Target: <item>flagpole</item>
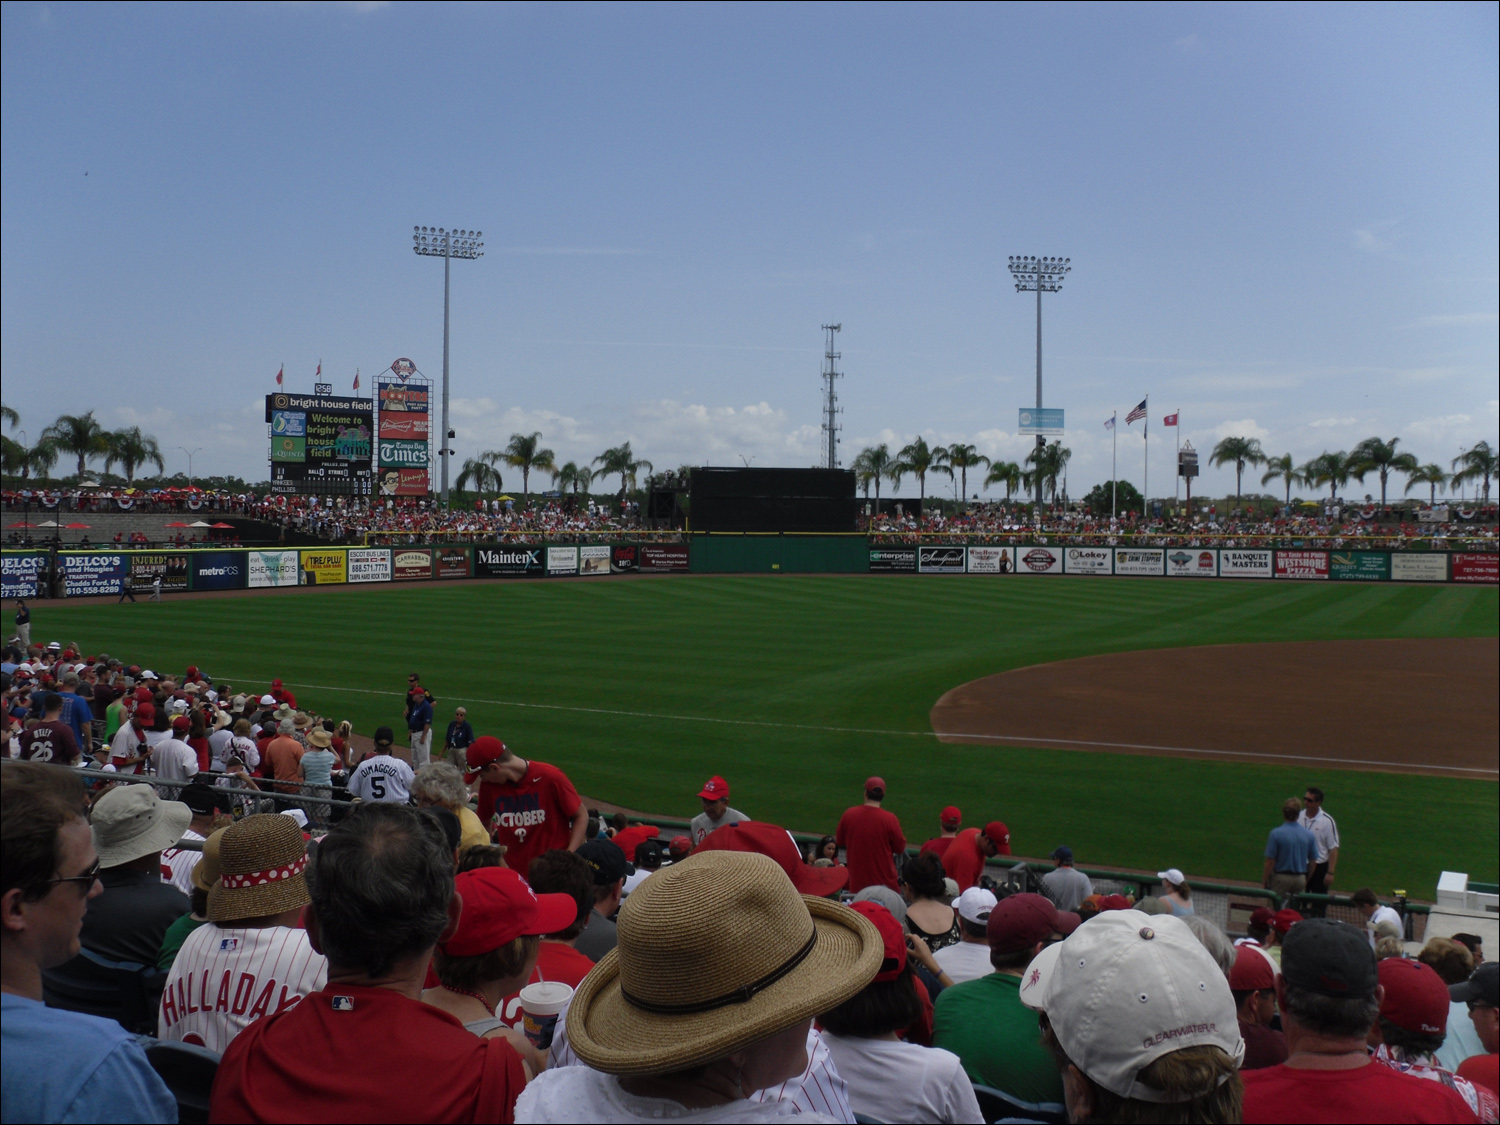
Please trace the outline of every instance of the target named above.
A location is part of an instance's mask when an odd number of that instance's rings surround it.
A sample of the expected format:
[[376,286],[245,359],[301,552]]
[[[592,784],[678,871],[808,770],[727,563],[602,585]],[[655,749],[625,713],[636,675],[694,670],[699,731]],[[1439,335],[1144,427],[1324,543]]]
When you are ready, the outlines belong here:
[[1111,428],[1112,436],[1112,522],[1117,518],[1117,411],[1112,413],[1112,423]]
[[1181,479],[1180,472],[1180,435],[1181,427],[1179,406],[1174,413],[1175,423],[1175,433],[1176,451],[1178,458],[1178,468],[1174,477],[1174,508],[1177,504]]
[[1146,397],[1146,413],[1143,419],[1143,509],[1142,515],[1143,519],[1149,519],[1149,397],[1149,393]]

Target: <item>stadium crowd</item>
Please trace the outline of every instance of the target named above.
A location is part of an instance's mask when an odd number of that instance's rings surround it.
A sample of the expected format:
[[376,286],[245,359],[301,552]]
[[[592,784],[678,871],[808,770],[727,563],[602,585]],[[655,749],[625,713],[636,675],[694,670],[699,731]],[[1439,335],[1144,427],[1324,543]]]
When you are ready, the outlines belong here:
[[[1167,867],[1155,896],[1102,895],[1061,845],[1046,876],[988,864],[1012,853],[1011,831],[997,818],[969,828],[957,806],[939,812],[936,835],[914,848],[874,776],[832,832],[803,853],[790,833],[733,806],[727,777],[706,780],[682,835],[590,810],[561,768],[519,756],[494,734],[477,734],[462,707],[444,725],[419,674],[408,676],[401,728],[379,727],[368,742],[307,706],[282,680],[243,691],[193,668],[167,674],[58,642],[9,647],[2,665],[8,755],[3,766],[3,1120],[174,1121],[196,1092],[214,1121],[771,1121],[790,1114],[809,1121],[1495,1122],[1500,1019],[1496,969],[1476,937],[1432,938],[1410,956],[1398,913],[1363,887],[1351,896],[1365,925],[1263,907],[1237,941],[1196,910],[1188,876]],[[1282,897],[1336,885],[1341,841],[1319,788],[1286,802],[1264,845],[1265,884]],[[68,981],[100,968],[132,979],[153,1001],[147,1027],[128,1027],[66,1001]],[[211,1086],[187,1089],[185,1057],[212,1075]]]

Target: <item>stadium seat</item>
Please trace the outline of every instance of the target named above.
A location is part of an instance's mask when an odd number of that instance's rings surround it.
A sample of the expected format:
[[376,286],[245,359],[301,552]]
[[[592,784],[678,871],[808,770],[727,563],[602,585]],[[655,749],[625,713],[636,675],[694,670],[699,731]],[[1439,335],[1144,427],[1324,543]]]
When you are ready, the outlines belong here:
[[1017,1099],[997,1089],[976,1084],[973,1088],[984,1120],[991,1125],[999,1123],[1044,1123],[1048,1125],[1062,1125],[1068,1121],[1065,1105],[1058,1103],[1031,1103]]
[[167,974],[157,968],[136,963],[110,961],[84,948],[78,956],[63,965],[42,972],[44,1001],[49,1006],[115,1020],[132,1033],[153,1033],[157,1025],[157,1002]]
[[199,1125],[209,1120],[210,1094],[221,1055],[204,1047],[178,1042],[142,1038],[148,1060],[176,1098],[178,1106],[178,1119],[181,1125]]

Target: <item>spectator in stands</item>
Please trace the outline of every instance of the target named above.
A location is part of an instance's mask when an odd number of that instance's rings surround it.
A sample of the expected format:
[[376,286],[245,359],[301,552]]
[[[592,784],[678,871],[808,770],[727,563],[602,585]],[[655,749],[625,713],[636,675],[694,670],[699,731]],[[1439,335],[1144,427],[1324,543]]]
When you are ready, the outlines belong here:
[[614,916],[620,907],[625,879],[633,870],[619,847],[609,839],[597,838],[587,842],[575,851],[590,868],[594,903],[586,927],[575,943],[578,951],[597,963],[617,944],[617,930]]
[[178,1118],[177,1102],[147,1060],[140,1042],[117,1022],[44,1005],[42,973],[66,963],[79,952],[79,931],[91,903],[99,901],[98,860],[84,813],[83,788],[76,774],[43,765],[17,763],[0,770],[0,860],[4,880],[0,903],[0,1040],[0,1118],[7,1122],[118,1121],[175,1122]]
[[1317,842],[1315,867],[1308,880],[1307,891],[1316,894],[1329,894],[1333,885],[1340,851],[1339,835],[1335,820],[1323,810],[1324,794],[1320,787],[1308,786],[1303,799],[1304,806],[1297,822],[1312,832]]
[[[1468,981],[1449,987],[1451,1003],[1465,1005],[1467,1019],[1476,1032],[1482,1051],[1465,1059],[1457,1066],[1457,1074],[1493,1092],[1500,1093],[1500,1073],[1497,1069],[1500,1047],[1500,965],[1486,963],[1479,966]],[[1450,1034],[1454,1027],[1450,1008]]]
[[1240,1070],[1245,1071],[1274,1066],[1286,1061],[1288,1052],[1282,1032],[1272,1027],[1275,1014],[1276,994],[1275,983],[1277,972],[1274,962],[1255,945],[1241,945],[1236,950],[1235,961],[1228,978],[1237,1012],[1240,1033],[1246,1044]]
[[[156,743],[153,749],[152,762],[156,775],[165,780],[185,782],[191,780],[200,772],[198,754],[186,741],[191,727],[191,720],[186,714],[178,714],[171,719],[169,736]],[[171,796],[171,788],[163,787],[163,792]]]
[[91,816],[94,845],[100,861],[99,878],[106,892],[92,905],[84,919],[81,941],[85,948],[111,961],[155,964],[166,930],[191,907],[188,897],[162,878],[162,852],[178,843],[192,820],[192,812],[185,804],[160,800],[151,785],[126,783],[109,791],[95,801]]
[[864,803],[846,810],[840,820],[835,835],[838,846],[844,850],[849,871],[849,889],[856,892],[870,885],[881,885],[897,890],[897,877],[894,855],[905,851],[906,843],[898,818],[881,807],[886,792],[885,779],[875,776],[866,779],[864,786]]
[[507,863],[518,871],[528,870],[531,859],[557,847],[576,852],[585,839],[588,817],[575,788],[564,772],[554,766],[515,755],[499,738],[481,735],[468,749],[465,756],[471,773],[465,778],[470,782],[479,778],[478,816],[498,843],[507,847]]
[[253,815],[229,827],[219,841],[219,878],[210,890],[207,905],[210,925],[198,928],[187,937],[173,965],[159,1007],[158,1038],[198,1043],[220,1053],[249,1025],[321,989],[327,981],[327,960],[310,946],[306,930],[299,927],[302,911],[310,900],[305,875],[307,852],[302,832],[293,819],[284,815]]
[[41,763],[50,762],[65,765],[77,765],[82,757],[82,751],[71,727],[62,721],[63,700],[57,693],[49,692],[41,696],[42,720],[24,731],[19,738],[19,759]]
[[[566,926],[543,935],[539,945],[535,965],[526,984],[548,981],[563,982],[576,989],[594,965],[593,961],[576,950],[576,940],[584,931],[594,904],[591,868],[578,854],[555,848],[532,861],[527,881],[538,897],[564,895],[571,897],[576,905],[573,920]],[[506,995],[495,1011],[509,1027],[518,1027],[522,1019],[518,985],[515,991]]]
[[939,820],[940,832],[939,836],[930,839],[921,846],[919,854],[933,853],[941,860],[948,847],[957,835],[962,823],[962,814],[960,809],[955,806],[948,806],[941,811]]
[[1286,800],[1282,806],[1283,823],[1269,833],[1264,853],[1263,874],[1263,886],[1273,891],[1284,900],[1290,896],[1303,893],[1316,863],[1317,842],[1311,831],[1297,822],[1303,808],[1301,802],[1294,797]]
[[[1450,938],[1432,937],[1426,942],[1417,957],[1418,961],[1432,968],[1447,987],[1462,986],[1469,980],[1475,969],[1473,958],[1467,947]],[[1469,1014],[1467,1006],[1456,1001],[1450,1001],[1446,1036],[1441,1048],[1436,1053],[1438,1061],[1449,1070],[1455,1070],[1464,1059],[1485,1052]]]
[[137,774],[142,772],[142,764],[150,760],[152,751],[146,736],[156,721],[155,706],[149,702],[138,702],[113,737],[110,748],[109,764],[118,772],[124,774]]
[[808,863],[825,866],[838,865],[838,845],[835,835],[825,835],[809,850]]
[[[297,1120],[504,1121],[512,1118],[515,1100],[528,1077],[522,1059],[505,1040],[477,1038],[451,1016],[420,1001],[423,980],[436,945],[457,931],[463,905],[454,895],[453,857],[439,828],[428,814],[401,805],[373,804],[356,809],[323,839],[312,858],[306,926],[312,946],[328,958],[328,985],[296,1004],[259,1020],[236,1037],[224,1054],[213,1089],[211,1119],[245,1121]],[[421,1075],[421,1081],[395,1080],[398,1075]]]
[[709,834],[724,825],[738,823],[751,819],[748,815],[729,806],[730,793],[728,783],[723,777],[716,775],[709,779],[699,794],[703,810],[691,819],[688,833],[695,847]]
[[[1228,982],[1185,925],[1176,919],[1128,910],[1101,913],[1064,940],[1043,950],[1028,968],[1019,994],[1025,1004],[1042,1012],[1042,1035],[1061,1072],[1069,1120],[1239,1122],[1242,1088],[1237,1066],[1243,1050]],[[1316,1116],[1316,1107],[1303,1104],[1296,1108]]]
[[1160,901],[1166,906],[1172,916],[1185,917],[1194,914],[1194,908],[1191,901],[1191,889],[1183,872],[1175,867],[1157,873],[1157,878],[1161,880],[1166,892],[1159,896]]
[[992,821],[982,829],[966,829],[959,833],[942,857],[946,875],[955,881],[960,892],[978,885],[987,860],[996,856],[1011,854],[1009,829],[1004,822]]
[[[184,787],[178,795],[182,804],[188,807],[192,817],[179,842],[203,842],[213,830],[219,809],[218,797],[211,785],[195,782]],[[179,890],[190,896],[193,892],[192,872],[201,859],[202,851],[175,847],[163,852],[162,861],[171,874],[168,881]]]
[[279,721],[276,728],[276,735],[267,745],[263,755],[266,768],[278,783],[275,787],[277,792],[288,794],[301,794],[300,784],[304,779],[301,761],[306,749],[296,736],[297,731],[295,719],[288,718]]
[[959,897],[956,908],[959,915],[961,941],[933,953],[937,963],[956,984],[973,980],[992,972],[987,923],[998,900],[993,893],[983,888],[971,887]]
[[90,701],[79,693],[81,682],[77,672],[70,668],[59,676],[59,695],[63,702],[62,721],[71,728],[82,751],[87,752],[92,749],[92,707]]
[[1364,916],[1366,926],[1373,944],[1376,927],[1382,922],[1389,922],[1395,925],[1399,935],[1402,927],[1402,916],[1391,907],[1381,904],[1372,889],[1365,886],[1355,891],[1349,900]]
[[972,1086],[958,1057],[950,1052],[903,1041],[901,1033],[921,1019],[922,1007],[908,955],[905,933],[899,921],[878,902],[856,901],[851,906],[874,924],[882,939],[884,955],[879,972],[861,992],[818,1018],[836,1069],[849,1085],[851,1109],[878,1120],[922,1122],[984,1122]]
[[764,856],[701,850],[648,879],[622,909],[619,953],[592,971],[575,994],[566,1019],[566,1044],[586,1065],[551,1068],[533,1082],[517,1105],[517,1121],[647,1122],[668,1118],[766,1122],[781,1117],[782,1107],[774,1102],[744,1103],[751,1092],[774,1088],[807,1072],[811,1017],[836,1008],[864,988],[882,966],[884,947],[877,929],[852,909],[799,895],[780,864]]
[[[341,767],[342,762],[332,748],[332,734],[321,726],[317,726],[306,733],[307,747],[300,761],[304,784],[303,794],[310,798],[319,798],[325,801],[332,797],[332,777],[334,770]],[[314,803],[305,806],[310,818],[315,825],[321,826],[327,823],[329,808],[327,804]]]
[[901,892],[907,904],[905,921],[909,930],[924,941],[934,954],[963,940],[959,917],[946,894],[945,878],[940,856],[929,852],[907,860],[903,866],[900,878]]
[[990,972],[943,990],[934,1004],[934,1045],[956,1052],[972,1082],[997,1089],[1017,1100],[1034,1104],[1060,1104],[1064,1098],[1062,1080],[1039,1036],[1037,1018],[1021,1001],[1019,994],[1028,965],[1050,943],[1061,940],[1066,922],[1048,898],[1025,893],[1009,896],[992,910],[985,928]]
[[1402,1073],[1440,1083],[1457,1091],[1480,1122],[1495,1123],[1500,1116],[1500,1103],[1489,1089],[1477,1087],[1441,1065],[1433,1056],[1445,1039],[1450,999],[1448,987],[1429,965],[1401,958],[1380,961],[1377,971],[1381,987],[1379,1016],[1368,1037],[1374,1060]]
[[846,867],[818,867],[802,863],[795,842],[785,828],[757,821],[745,821],[711,834],[693,854],[710,851],[734,851],[764,855],[779,864],[800,893],[817,897],[834,897],[845,888],[849,875]]
[[410,802],[410,789],[415,776],[410,764],[392,755],[393,735],[391,728],[382,726],[376,729],[373,736],[373,753],[354,770],[347,785],[347,790],[350,796],[361,801],[404,805]]
[[219,877],[219,845],[227,826],[210,832],[204,841],[200,860],[191,868],[190,912],[177,920],[166,930],[156,964],[159,969],[170,970],[188,935],[208,923],[208,894]]
[[1072,850],[1069,846],[1058,846],[1050,856],[1058,866],[1041,878],[1043,892],[1060,911],[1076,911],[1078,906],[1085,898],[1094,893],[1091,878],[1076,869]]
[[1252,943],[1267,949],[1274,942],[1272,926],[1276,912],[1267,907],[1256,907],[1251,913],[1246,926],[1247,936],[1233,942],[1237,946]]
[[473,729],[467,718],[466,708],[460,706],[455,709],[454,719],[449,723],[445,733],[444,744],[445,754],[460,771],[466,766],[466,751],[475,738]]
[[1300,921],[1286,933],[1277,993],[1289,1055],[1286,1063],[1245,1074],[1244,1120],[1248,1123],[1357,1122],[1369,1121],[1377,1108],[1384,1119],[1418,1122],[1473,1121],[1474,1117],[1458,1093],[1439,1083],[1427,1082],[1372,1062],[1366,1040],[1379,1014],[1381,993],[1376,959],[1359,929],[1323,918]]
[[1181,919],[1217,964],[1227,979],[1235,961],[1235,952],[1233,944],[1220,926],[1207,917],[1194,914]]
[[469,793],[458,768],[446,761],[433,761],[417,772],[411,786],[412,797],[419,807],[441,807],[449,810],[459,819],[461,833],[459,848],[461,852],[473,847],[490,844],[490,836],[477,816],[468,806]]
[[1482,965],[1485,961],[1483,953],[1482,936],[1470,933],[1455,933],[1450,937],[1470,951],[1475,967]]

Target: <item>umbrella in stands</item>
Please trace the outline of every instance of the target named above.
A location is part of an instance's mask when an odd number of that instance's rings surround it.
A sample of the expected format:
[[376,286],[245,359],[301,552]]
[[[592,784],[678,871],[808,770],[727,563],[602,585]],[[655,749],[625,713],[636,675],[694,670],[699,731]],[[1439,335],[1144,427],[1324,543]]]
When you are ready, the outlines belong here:
[[219,522],[209,525],[214,529],[233,529],[233,525],[223,522]]
[[25,521],[21,521],[6,526],[9,529],[27,529],[38,526]]
[[195,528],[212,528],[214,525],[201,520],[199,521],[195,521],[187,526]]
[[180,521],[175,521],[163,525],[167,528],[177,528],[179,529],[192,527],[192,525],[188,523]]
[[65,525],[65,529],[81,530],[90,528],[90,525],[79,522],[76,522]]
[[48,520],[34,526],[42,528],[57,528],[63,526],[54,520]]

